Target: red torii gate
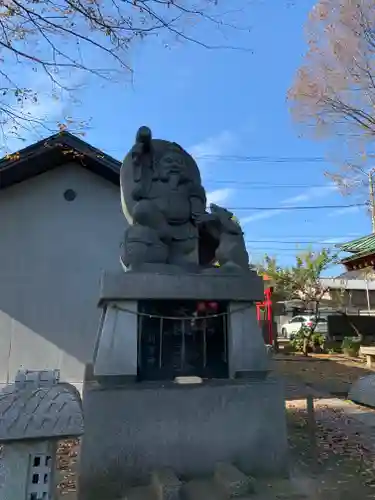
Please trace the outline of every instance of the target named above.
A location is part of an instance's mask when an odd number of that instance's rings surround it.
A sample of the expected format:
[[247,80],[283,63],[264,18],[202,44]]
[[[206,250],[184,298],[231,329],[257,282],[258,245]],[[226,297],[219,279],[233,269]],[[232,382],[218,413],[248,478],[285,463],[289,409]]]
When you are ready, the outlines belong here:
[[[257,319],[262,327],[262,331],[266,333],[265,339],[269,345],[273,345],[275,340],[274,335],[273,309],[272,306],[272,297],[273,287],[269,286],[267,287],[265,282],[264,301],[256,303],[256,307]],[[269,281],[270,279],[267,275],[263,275],[263,281]]]

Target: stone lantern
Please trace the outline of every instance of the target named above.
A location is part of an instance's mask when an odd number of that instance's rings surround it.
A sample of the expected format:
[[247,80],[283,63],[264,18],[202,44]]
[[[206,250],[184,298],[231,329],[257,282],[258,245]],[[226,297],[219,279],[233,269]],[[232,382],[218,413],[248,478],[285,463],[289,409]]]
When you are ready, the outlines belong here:
[[46,371],[31,371],[27,370],[18,372],[14,383],[7,386],[0,392],[0,443],[2,447],[2,455],[0,461],[0,500],[51,500],[55,497],[56,481],[55,475],[57,442],[62,439],[75,437],[83,435],[83,420],[80,395],[75,387],[66,383],[59,383],[59,370]]

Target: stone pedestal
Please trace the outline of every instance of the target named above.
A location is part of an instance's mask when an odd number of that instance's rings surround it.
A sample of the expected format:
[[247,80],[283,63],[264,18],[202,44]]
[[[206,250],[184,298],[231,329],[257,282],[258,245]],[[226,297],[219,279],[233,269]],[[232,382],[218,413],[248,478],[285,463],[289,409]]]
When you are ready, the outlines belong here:
[[[79,500],[88,500],[122,497],[127,486],[139,482],[147,482],[150,471],[161,466],[172,467],[178,475],[191,476],[212,473],[216,462],[235,462],[243,470],[253,474],[283,474],[287,467],[287,448],[284,397],[280,382],[269,375],[269,359],[260,328],[256,319],[256,302],[263,300],[263,281],[256,273],[249,271],[241,275],[209,274],[152,274],[131,272],[114,275],[107,274],[103,278],[99,305],[104,310],[93,361],[93,378],[85,382],[83,397],[85,424],[85,435],[82,446]],[[136,382],[139,351],[137,311],[141,300],[213,301],[227,304],[226,341],[229,378],[219,380],[205,380],[200,384],[179,384],[172,381]]]
[[173,383],[128,384],[103,390],[92,383],[86,385],[83,397],[85,420],[85,433],[81,453],[81,467],[79,488],[80,500],[101,500],[105,498],[122,498],[126,489],[135,483],[148,484],[151,471],[164,467],[171,467],[179,477],[199,477],[212,474],[216,462],[232,462],[245,472],[255,476],[287,474],[287,444],[283,388],[278,380],[267,378],[266,380],[208,381],[198,385],[180,385]]

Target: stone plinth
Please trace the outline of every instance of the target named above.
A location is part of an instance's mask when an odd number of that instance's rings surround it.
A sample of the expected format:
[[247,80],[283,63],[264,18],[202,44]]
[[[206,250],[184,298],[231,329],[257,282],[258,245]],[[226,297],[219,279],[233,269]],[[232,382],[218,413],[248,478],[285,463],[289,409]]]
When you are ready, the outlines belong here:
[[255,302],[263,299],[263,281],[255,272],[249,271],[240,275],[212,274],[188,274],[142,273],[133,272],[113,274],[105,273],[103,277],[99,305],[103,310],[103,319],[100,326],[97,344],[94,355],[94,375],[98,377],[113,377],[116,381],[120,377],[133,378],[137,377],[138,337],[137,305],[139,300],[188,300],[225,301],[229,303],[228,311],[229,315],[227,336],[229,374],[230,378],[243,377],[263,374],[268,371],[269,361],[261,330],[257,320]]
[[264,286],[262,278],[253,271],[244,272],[237,275],[226,274],[219,271],[213,274],[190,274],[182,273],[178,274],[129,272],[115,273],[104,273],[102,277],[99,305],[110,302],[147,299],[152,300],[207,300],[245,302],[255,302],[264,300]]
[[93,383],[86,384],[83,399],[85,422],[85,438],[82,445],[79,500],[101,500],[105,498],[121,498],[126,488],[136,482],[148,483],[150,472],[161,467],[171,467],[179,476],[188,477],[213,474],[216,462],[235,462],[240,469],[253,475],[284,475],[287,471],[287,442],[283,388],[278,380],[270,377],[264,380],[210,381],[189,386],[172,383],[136,383],[103,389]]
[[[150,473],[161,467],[171,467],[181,478],[212,474],[218,462],[236,463],[244,472],[257,475],[283,475],[287,469],[287,448],[285,410],[283,389],[279,381],[269,376],[269,359],[260,328],[257,321],[255,302],[263,299],[263,284],[260,277],[249,271],[240,275],[210,274],[129,273],[104,275],[99,306],[104,309],[94,356],[93,377],[88,377],[84,387],[83,399],[85,422],[85,437],[82,443],[79,500],[101,500],[105,498],[121,498],[128,487],[140,482],[148,485]],[[152,382],[136,382],[139,351],[139,302],[157,300],[224,302],[224,314],[228,314],[225,332],[229,378],[220,381],[188,379],[193,383],[177,383],[172,381]]]

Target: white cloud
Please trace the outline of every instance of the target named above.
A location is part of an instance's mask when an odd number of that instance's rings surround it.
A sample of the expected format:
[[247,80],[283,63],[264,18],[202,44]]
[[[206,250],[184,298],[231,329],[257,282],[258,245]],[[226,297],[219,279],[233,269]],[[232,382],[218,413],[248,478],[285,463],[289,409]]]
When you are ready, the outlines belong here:
[[298,203],[305,201],[308,201],[310,197],[308,193],[306,191],[306,193],[294,196],[295,197],[288,198],[282,201],[281,203],[284,205],[286,205]]
[[284,200],[281,203],[284,205],[293,205],[297,203],[308,201],[312,199],[315,199],[326,196],[337,189],[337,185],[330,184],[323,187],[313,187],[298,195]]
[[237,136],[232,132],[225,130],[220,133],[192,146],[187,151],[195,158],[202,172],[206,167],[215,162],[215,157],[226,154],[236,146],[237,142]]
[[329,217],[334,217],[344,215],[351,213],[355,213],[359,211],[359,207],[357,206],[352,206],[348,207],[345,207],[335,210],[328,214]]
[[209,192],[206,196],[207,196],[207,206],[208,206],[212,203],[219,204],[219,205],[225,201],[233,194],[235,190],[231,188],[222,188],[224,189],[220,189]]
[[[69,97],[68,92],[62,89],[56,89],[53,93],[53,84],[47,75],[35,74],[33,73],[24,77],[28,81],[28,85],[37,95],[37,102],[28,100],[18,106],[12,108],[15,113],[21,117],[20,121],[22,128],[17,130],[17,135],[12,128],[15,124],[11,120],[2,127],[2,134],[5,144],[0,144],[0,149],[13,151],[33,141],[38,140],[56,131],[58,122],[63,119],[66,109]],[[76,87],[80,84],[82,79],[77,76],[68,83],[63,81],[64,86]],[[18,134],[22,139],[18,138]]]
[[281,205],[287,206],[289,207],[298,206],[299,203],[303,202],[307,202],[313,199],[316,199],[327,196],[329,194],[333,191],[337,190],[336,186],[332,184],[326,186],[317,188],[317,187],[310,188],[304,192],[300,194],[293,197],[288,198],[282,201],[281,200]]
[[[317,187],[310,188],[304,192],[300,194],[293,197],[287,198],[281,201],[281,205],[285,207],[291,207],[298,206],[299,203],[326,196],[333,191],[337,189],[336,185],[331,184],[326,186],[317,188]],[[267,210],[256,212],[247,216],[243,217],[240,221],[241,225],[243,225],[254,221],[261,220],[273,217],[287,211],[285,208],[281,208],[279,209]]]
[[[202,177],[207,173],[208,167],[215,163],[218,157],[225,154],[229,154],[237,146],[237,135],[227,130],[224,130],[218,134],[210,137],[188,148],[189,153],[195,158],[198,164]],[[220,204],[227,200],[236,191],[232,188],[222,188],[207,193],[207,207],[211,203]]]
[[283,212],[285,212],[285,210],[281,209],[277,209],[275,210],[266,210],[257,212],[245,217],[241,218],[239,222],[242,225],[258,220],[262,220],[265,219],[270,218]]
[[350,236],[346,236],[348,237],[336,237],[328,239],[325,239],[319,243],[326,244],[336,244],[351,240],[350,239]]
[[53,99],[51,96],[43,96],[38,103],[29,102],[20,107],[13,110],[21,117],[20,122],[23,128],[18,128],[15,135],[13,127],[14,123],[11,121],[3,126],[2,134],[4,139],[4,144],[1,144],[1,149],[13,151],[21,147],[25,147],[30,142],[36,140],[40,140],[42,137],[53,133],[52,130],[58,128],[51,125],[51,133],[48,132],[48,128],[44,128],[39,122],[44,122],[46,127],[54,121],[58,122],[59,118],[63,116],[64,106],[62,101]]

